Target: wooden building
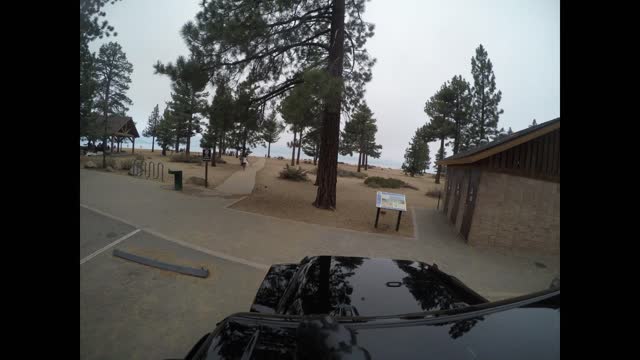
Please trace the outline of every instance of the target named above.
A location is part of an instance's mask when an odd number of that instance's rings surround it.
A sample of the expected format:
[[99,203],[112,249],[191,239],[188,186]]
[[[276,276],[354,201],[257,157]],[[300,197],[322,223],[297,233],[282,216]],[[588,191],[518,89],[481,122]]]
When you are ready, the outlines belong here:
[[511,248],[535,249],[550,253],[559,253],[560,243],[560,119],[557,118],[523,130],[497,140],[441,160],[439,164],[448,167],[444,191],[444,204],[442,209],[455,229],[470,244]]
[[[108,119],[107,126],[107,137],[111,144],[111,150],[116,146],[115,151],[119,152],[121,150],[121,146],[124,141],[128,140],[132,142],[132,153],[134,153],[135,147],[135,139],[140,137],[140,136],[134,122],[131,117],[119,116],[113,116]],[[97,123],[102,127],[104,116],[98,118]]]

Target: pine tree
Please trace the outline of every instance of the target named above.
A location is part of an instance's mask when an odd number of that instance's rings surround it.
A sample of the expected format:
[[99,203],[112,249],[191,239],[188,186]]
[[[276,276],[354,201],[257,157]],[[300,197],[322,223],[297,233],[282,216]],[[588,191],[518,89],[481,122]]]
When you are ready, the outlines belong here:
[[268,152],[267,157],[270,158],[270,145],[280,140],[280,135],[285,128],[284,124],[276,119],[276,112],[272,111],[262,125],[262,131],[261,135],[264,142],[268,143]]
[[473,97],[472,102],[471,125],[468,136],[468,145],[475,146],[491,141],[497,133],[497,129],[499,117],[504,111],[498,107],[502,96],[501,91],[497,90],[493,66],[487,52],[481,44],[476,50],[476,54],[471,60],[472,70],[471,70],[474,81],[473,87],[471,91]]
[[151,152],[154,152],[155,139],[156,135],[156,129],[158,125],[160,118],[159,109],[158,105],[156,105],[148,119],[148,123],[147,126],[143,132],[143,136],[148,137],[152,137],[152,147]]
[[190,139],[197,133],[201,132],[200,114],[206,106],[206,98],[209,94],[204,91],[208,80],[208,73],[204,70],[200,61],[196,57],[192,56],[188,59],[180,55],[175,64],[169,63],[165,65],[158,62],[154,67],[156,74],[168,75],[172,82],[172,108],[176,116],[175,120],[182,122],[179,126],[180,131],[178,133],[179,138],[186,137],[186,155],[189,156],[190,152]]
[[255,85],[253,77],[251,75],[237,87],[235,101],[233,105],[234,122],[238,128],[239,143],[238,150],[241,150],[243,155],[248,155],[248,148],[253,148],[261,142],[261,136],[259,130],[262,120],[261,112],[251,101]]
[[453,153],[454,155],[461,151],[466,150],[464,145],[466,141],[464,137],[468,134],[468,129],[470,124],[471,106],[471,100],[472,100],[470,84],[460,75],[453,77],[451,81],[448,85],[453,95],[452,112],[451,118],[454,127],[452,136],[453,141],[448,144],[453,146]]
[[166,106],[164,111],[158,122],[156,129],[156,140],[162,150],[162,156],[166,156],[166,150],[171,148],[172,144],[175,144],[174,140],[175,138],[175,129],[174,124],[171,117],[171,111],[169,107],[170,106]]
[[319,155],[320,145],[320,135],[321,133],[319,128],[314,127],[309,131],[308,131],[303,141],[302,145],[302,149],[305,154],[313,158],[313,164],[317,166],[317,160]]
[[422,175],[429,167],[430,161],[428,144],[424,139],[420,132],[419,128],[414,135],[405,152],[405,160],[401,167],[404,173],[413,177],[416,175]]
[[[97,77],[97,106],[101,111],[103,118],[103,144],[107,144],[107,123],[109,118],[114,115],[125,113],[128,109],[125,105],[131,105],[132,101],[126,96],[126,92],[129,88],[130,76],[133,70],[132,64],[127,61],[126,55],[119,44],[114,42],[110,42],[100,47],[98,56],[95,63],[95,69]],[[103,167],[106,167],[106,152],[103,150]]]
[[376,119],[373,118],[373,114],[367,104],[363,102],[357,108],[350,121],[345,122],[344,130],[341,133],[341,141],[340,154],[353,156],[353,152],[359,152],[359,157],[357,171],[360,172],[361,168],[365,163],[367,155],[370,153],[375,155],[377,150],[381,149],[381,145],[379,149],[375,143],[375,135],[377,131]]
[[292,155],[291,166],[295,165],[295,157],[296,147],[298,150],[298,163],[305,130],[313,125],[319,117],[321,110],[321,100],[317,97],[313,87],[309,86],[309,83],[306,83],[293,89],[282,101],[278,109],[285,123],[289,125],[294,137],[292,143]]
[[537,124],[536,119],[533,119],[532,124],[527,127],[530,127],[537,126]]
[[88,138],[89,142],[95,141],[95,132],[96,124],[94,123],[96,119],[93,113],[94,107],[94,98],[96,97],[97,75],[95,71],[95,65],[96,57],[89,49],[89,44],[96,39],[105,36],[117,36],[117,34],[112,26],[110,26],[106,20],[100,20],[106,15],[103,9],[107,3],[114,4],[117,0],[82,0],[80,3],[80,137]]
[[332,209],[336,207],[337,161],[341,111],[353,108],[363,96],[365,83],[371,80],[371,67],[374,62],[364,48],[367,39],[373,35],[373,25],[363,22],[365,0],[266,0],[257,2],[253,0],[214,0],[201,3],[202,10],[196,15],[196,21],[187,23],[182,31],[191,52],[202,54],[211,75],[220,74],[231,77],[242,78],[250,68],[258,71],[259,90],[250,100],[259,105],[283,94],[304,82],[303,73],[313,69],[322,71],[326,83],[332,90],[323,97],[320,156],[317,177],[319,185],[313,205],[319,208]]
[[[441,86],[441,88],[426,102],[424,110],[427,115],[432,119],[426,128],[420,130],[420,134],[428,133],[430,138],[440,140],[440,147],[438,153],[441,158],[444,158],[445,146],[445,140],[455,135],[455,124],[451,121],[455,107],[455,94],[447,82]],[[437,164],[435,183],[439,185],[442,166]]]
[[[209,130],[217,134],[216,138],[218,145],[219,154],[218,157],[221,157],[226,150],[229,143],[227,136],[234,126],[235,119],[233,107],[234,105],[234,97],[228,85],[227,80],[223,78],[220,78],[215,81],[216,88],[208,116],[209,116]],[[215,143],[211,145],[215,148]]]

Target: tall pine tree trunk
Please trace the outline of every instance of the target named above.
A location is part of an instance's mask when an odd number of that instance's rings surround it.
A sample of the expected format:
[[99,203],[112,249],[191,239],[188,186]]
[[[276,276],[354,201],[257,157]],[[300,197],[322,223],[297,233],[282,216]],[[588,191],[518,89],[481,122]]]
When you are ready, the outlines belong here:
[[104,122],[103,145],[103,150],[102,148],[103,156],[103,164],[102,169],[106,168],[106,151],[107,131],[108,112],[108,108],[110,93],[110,86],[111,80],[110,75],[107,81],[105,101],[104,110]]
[[216,161],[216,144],[217,140],[215,137],[212,142],[213,144],[212,154],[211,159],[211,165],[212,167],[216,167],[217,166]]
[[[155,152],[154,151],[155,138],[153,135],[152,137],[152,147],[151,152]],[[119,149],[118,150],[119,152]]]
[[362,157],[362,152],[360,152],[359,155],[358,163],[357,168],[357,172],[360,172],[361,171]]
[[[323,111],[322,118],[320,154],[317,176],[318,187],[316,198],[312,204],[316,207],[326,209],[336,209],[336,203],[337,166],[340,125],[340,116],[342,96],[342,88],[338,87],[335,94],[330,95]],[[344,49],[344,32],[345,0],[333,0],[330,34],[330,47],[328,59],[328,74],[337,80],[342,80]]]
[[268,152],[267,157],[270,158],[270,146],[271,142],[269,142],[268,145]]
[[242,156],[245,157],[246,157],[246,145],[248,133],[248,131],[245,127],[245,130],[243,134],[242,152]]
[[291,166],[294,166],[295,164],[295,155],[296,145],[297,133],[294,129],[294,138],[292,144],[292,151]]
[[192,116],[194,115],[190,115],[189,122],[187,128],[187,138],[186,151],[186,157],[188,158],[190,154],[190,141],[192,134]]
[[224,139],[224,131],[221,131],[219,141],[219,155],[217,155],[221,158],[223,153],[224,145],[223,141]]
[[301,129],[300,134],[298,141],[298,150],[297,155],[296,164],[299,165],[300,155],[302,143],[303,133]]
[[368,154],[365,154],[365,163],[364,168],[365,166],[365,171],[369,170],[368,169]]
[[[439,159],[442,160],[444,156],[444,142],[445,138],[443,137],[442,136],[440,140],[441,140],[439,152]],[[440,177],[442,169],[442,165],[438,165],[436,174],[435,183],[438,184],[440,183]]]
[[313,165],[315,166],[317,165],[318,151],[317,145],[314,145],[314,154]]

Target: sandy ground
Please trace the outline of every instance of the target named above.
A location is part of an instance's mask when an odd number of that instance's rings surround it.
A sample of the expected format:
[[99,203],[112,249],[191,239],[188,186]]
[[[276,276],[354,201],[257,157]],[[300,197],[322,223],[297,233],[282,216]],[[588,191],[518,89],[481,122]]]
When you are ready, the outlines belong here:
[[[162,162],[164,166],[164,183],[173,183],[173,176],[168,174],[168,170],[183,170],[183,183],[195,186],[205,186],[193,184],[189,179],[191,177],[198,177],[204,179],[205,175],[205,171],[203,164],[171,162],[170,160],[171,152],[167,152],[167,156],[162,156],[159,150],[154,151],[143,149],[136,149],[135,154],[130,154],[130,148],[128,153],[122,153],[114,156],[117,162],[127,159],[131,159],[140,154],[144,156],[147,162],[151,161],[155,163]],[[217,163],[216,168],[209,165],[208,172],[208,179],[209,187],[212,188],[220,184],[235,172],[242,169],[239,160],[232,156],[224,156],[222,158],[228,163],[224,164]],[[97,163],[102,161],[102,157],[92,157],[80,156],[80,166],[83,167],[85,162],[91,160]],[[127,176],[127,170],[123,170],[119,169],[113,172]],[[252,161],[251,155],[248,161]],[[192,154],[201,154],[193,152]],[[253,157],[253,161],[257,160]]]
[[[412,207],[427,208],[435,208],[438,200],[425,195],[426,191],[436,188],[443,184],[435,184],[432,175],[410,178],[397,169],[370,169],[364,173],[370,176],[392,177],[402,180],[420,189],[416,190],[407,188],[391,189],[376,189],[366,186],[363,179],[338,177],[337,186],[337,207],[335,211],[320,210],[311,205],[316,195],[315,176],[310,174],[308,182],[297,182],[280,179],[277,174],[291,160],[279,160],[271,158],[267,160],[264,168],[257,173],[256,186],[253,193],[245,199],[235,204],[233,208],[277,217],[318,224],[361,231],[381,233],[411,237],[414,235],[413,214]],[[402,215],[399,233],[395,231],[397,211],[388,211],[381,213],[377,230],[374,226],[376,212],[375,197],[377,190],[406,194],[408,211]],[[343,169],[355,171],[357,166],[347,165],[338,165]],[[303,169],[313,169],[313,164],[299,164]]]

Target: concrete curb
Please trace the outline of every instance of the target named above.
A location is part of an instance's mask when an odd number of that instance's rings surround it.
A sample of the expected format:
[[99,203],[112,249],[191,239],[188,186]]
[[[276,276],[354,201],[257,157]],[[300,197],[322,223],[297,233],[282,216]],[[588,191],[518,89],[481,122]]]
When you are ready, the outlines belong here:
[[180,265],[176,265],[167,263],[157,260],[140,256],[133,254],[128,253],[118,249],[113,249],[113,256],[128,260],[145,265],[155,267],[161,269],[175,272],[183,274],[202,278],[206,278],[209,276],[209,272],[207,268],[202,268],[198,269]]

